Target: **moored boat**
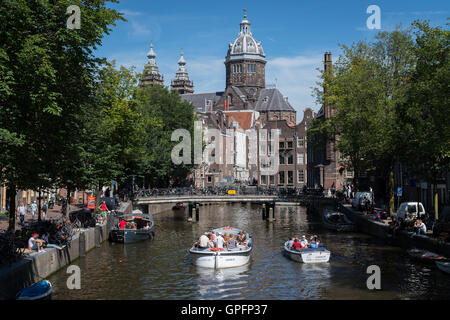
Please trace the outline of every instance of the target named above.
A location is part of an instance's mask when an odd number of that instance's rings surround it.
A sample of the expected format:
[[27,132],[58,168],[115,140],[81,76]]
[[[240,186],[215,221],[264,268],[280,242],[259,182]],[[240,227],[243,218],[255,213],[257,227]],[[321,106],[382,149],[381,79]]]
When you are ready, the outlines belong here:
[[446,260],[446,258],[445,257],[429,251],[415,248],[407,250],[407,253],[412,257],[419,260],[424,261],[426,261]]
[[347,218],[345,214],[338,211],[326,208],[323,211],[322,219],[323,223],[324,226],[329,229],[342,232],[350,232],[355,230],[355,226],[352,221],[351,221]]
[[52,290],[52,286],[50,282],[46,280],[40,282],[26,288],[25,288],[19,292],[16,298],[18,300],[50,300],[51,298]]
[[448,274],[450,274],[450,261],[435,261],[437,267],[442,271]]
[[247,247],[239,245],[235,249],[222,248],[201,248],[194,246],[188,250],[192,258],[193,264],[199,267],[219,269],[224,268],[231,268],[246,265],[250,260],[251,253],[253,248],[252,235],[238,228],[228,227],[224,227],[216,229],[210,231],[215,234],[217,233],[238,235],[241,230],[246,234]]
[[315,248],[306,248],[301,250],[297,250],[284,246],[284,252],[287,257],[294,261],[305,263],[325,263],[329,261],[331,253],[327,249],[323,247]]
[[[109,238],[110,242],[125,243],[133,243],[142,241],[150,239],[154,236],[154,222],[153,217],[149,214],[144,214],[139,210],[134,210],[132,214],[118,215],[117,217],[120,222],[110,231]],[[123,225],[123,229],[118,225],[122,223]]]

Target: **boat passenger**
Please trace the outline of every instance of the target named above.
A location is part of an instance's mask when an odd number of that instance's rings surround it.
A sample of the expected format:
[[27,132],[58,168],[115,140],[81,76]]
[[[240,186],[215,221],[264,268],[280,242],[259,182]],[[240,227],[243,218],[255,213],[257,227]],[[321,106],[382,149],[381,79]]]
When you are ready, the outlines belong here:
[[224,237],[223,235],[225,247],[229,246],[228,245],[229,237],[228,233],[224,233]]
[[308,246],[308,242],[305,235],[303,235],[301,240],[300,242],[303,248],[307,248]]
[[125,228],[127,224],[128,223],[124,220],[121,220],[118,225],[121,230],[125,229]]
[[299,240],[297,239],[295,239],[293,244],[292,247],[295,250],[301,250],[302,248],[302,246]]
[[286,246],[289,248],[291,248],[294,242],[295,238],[296,237],[293,237],[285,243],[285,247]]
[[236,248],[237,244],[236,239],[235,241],[234,236],[235,235],[231,234],[229,239],[228,242],[228,249],[232,249]]
[[199,247],[202,248],[206,248],[210,247],[209,238],[204,234],[200,237],[199,242]]
[[238,238],[238,242],[241,244],[245,243],[247,237],[245,233],[244,231],[243,233],[242,229],[239,233]]
[[221,233],[218,233],[218,236],[216,237],[215,246],[216,248],[220,248],[223,249],[224,247],[224,238],[223,238]]

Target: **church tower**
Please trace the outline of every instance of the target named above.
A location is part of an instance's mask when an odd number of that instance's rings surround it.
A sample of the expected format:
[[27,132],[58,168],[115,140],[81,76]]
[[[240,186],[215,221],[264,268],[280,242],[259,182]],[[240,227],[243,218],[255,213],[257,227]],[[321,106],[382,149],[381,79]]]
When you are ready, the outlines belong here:
[[226,87],[233,86],[239,88],[241,92],[247,96],[248,101],[256,101],[261,89],[265,89],[265,71],[266,59],[261,42],[256,41],[253,37],[251,30],[251,24],[247,18],[247,12],[244,8],[244,17],[240,24],[240,31],[237,39],[230,43],[225,62],[226,70]]
[[180,94],[190,94],[194,93],[194,88],[193,83],[189,78],[189,76],[187,70],[185,66],[186,62],[183,55],[183,50],[181,50],[181,56],[178,62],[178,69],[176,73],[175,79],[172,81],[171,86],[171,90],[174,91],[178,92]]
[[155,85],[159,85],[164,86],[164,79],[159,72],[158,66],[155,59],[156,55],[154,51],[153,50],[153,41],[151,41],[150,51],[149,52],[147,56],[148,57],[148,61],[144,68],[144,71],[143,76],[141,82],[141,87],[149,87]]

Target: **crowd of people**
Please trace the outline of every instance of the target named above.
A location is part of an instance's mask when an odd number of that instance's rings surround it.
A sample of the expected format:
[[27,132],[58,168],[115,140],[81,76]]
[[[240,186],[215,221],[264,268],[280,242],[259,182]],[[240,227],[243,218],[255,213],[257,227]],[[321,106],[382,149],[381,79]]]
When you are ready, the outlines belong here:
[[285,246],[291,249],[300,251],[301,250],[309,248],[318,248],[322,245],[317,235],[312,235],[310,239],[309,242],[304,234],[301,238],[293,237],[289,240],[285,242]]
[[210,249],[214,248],[219,249],[226,249],[230,250],[238,248],[249,248],[248,244],[249,240],[245,232],[241,230],[238,234],[217,232],[210,232],[203,234],[195,244],[194,247],[202,249]]

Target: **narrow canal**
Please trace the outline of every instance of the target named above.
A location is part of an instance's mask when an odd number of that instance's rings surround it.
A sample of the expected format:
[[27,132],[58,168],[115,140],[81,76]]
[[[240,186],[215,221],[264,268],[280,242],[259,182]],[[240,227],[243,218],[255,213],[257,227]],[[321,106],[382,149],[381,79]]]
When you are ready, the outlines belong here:
[[[200,222],[193,224],[175,218],[173,211],[155,215],[156,235],[153,240],[134,244],[122,245],[105,243],[73,263],[81,268],[81,290],[68,290],[66,284],[68,276],[65,267],[49,278],[54,287],[54,299],[137,299],[161,299],[165,300],[178,299],[385,299],[450,299],[450,277],[437,269],[435,265],[422,263],[411,260],[403,249],[385,245],[383,241],[363,234],[355,233],[340,234],[324,229],[318,217],[308,215],[303,207],[277,206],[275,223],[263,222],[259,206],[246,204],[204,206],[200,207]],[[220,270],[199,269],[192,265],[187,250],[203,231],[228,225],[244,228],[254,235],[254,248],[250,264],[244,267]],[[307,265],[288,260],[282,253],[281,246],[291,235],[309,235],[317,234],[332,254],[330,262],[325,264]],[[366,282],[369,276],[366,271],[369,265],[378,265],[381,270],[381,291],[371,291],[367,289]]]

